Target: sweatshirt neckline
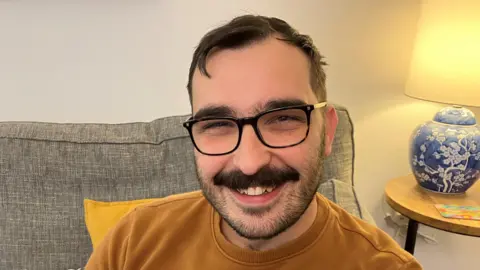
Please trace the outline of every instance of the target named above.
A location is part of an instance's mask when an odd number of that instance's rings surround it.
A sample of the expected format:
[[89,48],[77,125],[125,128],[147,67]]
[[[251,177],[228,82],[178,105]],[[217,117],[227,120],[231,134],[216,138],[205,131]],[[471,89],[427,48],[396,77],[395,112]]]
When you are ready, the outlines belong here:
[[314,243],[320,239],[327,225],[332,219],[330,206],[321,195],[316,194],[317,206],[317,212],[315,220],[308,230],[295,239],[274,249],[263,251],[254,251],[236,246],[228,241],[223,234],[220,226],[221,218],[218,212],[211,206],[211,227],[214,240],[217,247],[223,255],[230,259],[239,263],[248,264],[266,264],[287,259],[300,253],[311,247]]

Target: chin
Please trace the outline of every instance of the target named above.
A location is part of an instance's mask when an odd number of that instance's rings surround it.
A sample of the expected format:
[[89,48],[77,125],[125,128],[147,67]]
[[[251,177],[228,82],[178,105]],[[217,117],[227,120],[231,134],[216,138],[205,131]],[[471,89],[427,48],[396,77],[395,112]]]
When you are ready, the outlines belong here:
[[223,218],[238,235],[249,240],[268,240],[278,235],[286,230],[296,223],[302,214],[297,212],[297,217],[290,215],[285,200],[279,200],[272,205],[257,207],[242,207],[230,201],[226,204],[227,213],[221,214]]
[[247,217],[239,217],[239,219],[234,218],[230,220],[225,219],[227,222],[239,236],[251,240],[266,240],[271,239],[285,231],[292,226],[296,222],[288,222],[279,215],[268,215],[262,218],[249,216]]

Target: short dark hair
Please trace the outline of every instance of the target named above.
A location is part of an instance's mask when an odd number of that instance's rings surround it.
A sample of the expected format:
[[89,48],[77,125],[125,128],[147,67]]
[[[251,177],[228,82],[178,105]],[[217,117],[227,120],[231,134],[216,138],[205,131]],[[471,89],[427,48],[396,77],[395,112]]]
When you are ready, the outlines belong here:
[[278,18],[255,15],[243,15],[233,19],[228,23],[210,31],[203,37],[194,52],[192,61],[190,67],[187,87],[191,104],[192,102],[192,79],[197,66],[203,76],[211,77],[206,68],[207,59],[210,54],[219,50],[241,48],[266,39],[273,36],[280,40],[284,41],[302,50],[308,58],[310,63],[310,83],[314,93],[319,101],[326,101],[326,89],[325,85],[326,77],[323,67],[326,63],[308,35],[301,34],[286,22]]

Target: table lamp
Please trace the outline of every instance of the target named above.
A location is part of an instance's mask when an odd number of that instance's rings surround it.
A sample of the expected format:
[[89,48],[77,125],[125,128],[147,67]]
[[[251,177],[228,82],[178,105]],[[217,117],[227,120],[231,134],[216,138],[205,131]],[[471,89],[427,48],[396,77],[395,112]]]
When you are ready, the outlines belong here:
[[480,128],[472,111],[462,106],[480,107],[480,1],[474,0],[436,0],[425,2],[422,6],[422,12],[419,22],[417,35],[413,51],[409,76],[406,83],[405,94],[413,98],[449,104],[434,115],[433,119],[417,127],[411,137],[409,158],[413,173],[419,185],[427,190],[442,193],[453,194],[466,192],[480,177]]

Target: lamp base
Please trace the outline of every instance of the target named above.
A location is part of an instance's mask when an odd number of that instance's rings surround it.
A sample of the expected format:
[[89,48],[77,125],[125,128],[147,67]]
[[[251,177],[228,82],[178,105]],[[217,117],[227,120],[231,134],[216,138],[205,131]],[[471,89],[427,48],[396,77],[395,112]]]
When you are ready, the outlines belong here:
[[464,193],[480,178],[480,127],[477,126],[474,114],[468,109],[457,106],[449,106],[441,110],[435,115],[434,119],[423,124],[416,128],[411,138],[410,149],[410,164],[418,184],[425,189],[441,193],[453,194]]

